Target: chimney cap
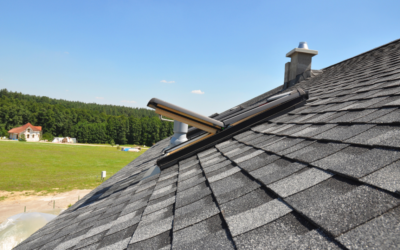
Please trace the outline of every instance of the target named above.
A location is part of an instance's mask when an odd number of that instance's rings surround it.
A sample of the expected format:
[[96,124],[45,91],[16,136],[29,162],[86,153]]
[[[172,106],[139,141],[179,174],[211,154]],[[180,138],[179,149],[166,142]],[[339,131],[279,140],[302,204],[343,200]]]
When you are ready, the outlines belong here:
[[313,50],[308,49],[308,46],[307,42],[300,42],[298,48],[296,48],[292,50],[286,54],[286,57],[291,57],[295,54],[298,53],[307,54],[311,54],[309,55],[314,56],[318,54],[318,52],[319,51]]
[[308,49],[308,45],[307,42],[303,41],[305,42],[300,42],[298,48]]
[[286,57],[291,57],[296,53],[306,54],[310,54],[310,55],[314,56],[318,54],[318,51],[314,50],[305,49],[301,48],[296,48],[292,50],[286,54]]

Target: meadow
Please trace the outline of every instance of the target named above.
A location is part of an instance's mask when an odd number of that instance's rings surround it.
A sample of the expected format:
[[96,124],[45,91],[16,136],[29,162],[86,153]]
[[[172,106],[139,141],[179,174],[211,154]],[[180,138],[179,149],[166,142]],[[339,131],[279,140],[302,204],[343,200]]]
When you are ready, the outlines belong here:
[[102,181],[100,178],[101,171],[107,171],[106,180],[144,152],[122,152],[115,147],[107,146],[72,145],[32,142],[14,142],[0,141],[0,190],[5,191],[22,191],[31,190],[37,192],[63,192],[78,189],[91,189],[97,187]]

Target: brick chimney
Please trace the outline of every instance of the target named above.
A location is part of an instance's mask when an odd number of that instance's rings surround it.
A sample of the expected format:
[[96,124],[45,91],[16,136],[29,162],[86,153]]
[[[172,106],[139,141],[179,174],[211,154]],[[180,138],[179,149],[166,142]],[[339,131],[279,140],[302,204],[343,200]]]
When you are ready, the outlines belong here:
[[284,84],[283,89],[289,88],[297,83],[301,80],[305,79],[311,76],[311,67],[312,57],[318,54],[318,51],[314,50],[309,50],[306,42],[300,42],[298,48],[296,48],[287,53],[286,56],[291,58],[291,62],[287,62],[285,65],[285,73]]

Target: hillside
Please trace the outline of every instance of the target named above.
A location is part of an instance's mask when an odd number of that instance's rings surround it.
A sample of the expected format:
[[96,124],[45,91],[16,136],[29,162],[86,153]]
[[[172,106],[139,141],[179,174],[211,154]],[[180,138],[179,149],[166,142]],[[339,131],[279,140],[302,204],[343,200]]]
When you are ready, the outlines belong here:
[[0,92],[0,136],[8,136],[7,131],[14,127],[20,126],[29,122],[37,126],[42,126],[44,139],[51,139],[55,136],[67,136],[77,138],[78,142],[89,143],[109,143],[114,142],[118,144],[141,144],[150,145],[168,136],[172,135],[173,131],[173,124],[168,122],[161,122],[154,111],[142,108],[133,108],[120,106],[78,102],[48,98],[50,97],[28,95],[15,92],[11,92],[3,88]]

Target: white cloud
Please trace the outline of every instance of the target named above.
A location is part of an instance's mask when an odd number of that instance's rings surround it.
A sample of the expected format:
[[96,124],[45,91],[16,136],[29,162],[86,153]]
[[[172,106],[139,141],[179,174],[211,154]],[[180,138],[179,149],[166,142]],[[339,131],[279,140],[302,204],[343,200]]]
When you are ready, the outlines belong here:
[[96,97],[96,99],[103,100],[105,98],[103,97]]
[[198,94],[202,94],[206,93],[201,91],[201,90],[195,90],[191,91],[191,93]]
[[68,54],[70,53],[66,51],[63,53]]
[[120,102],[127,103],[136,103],[136,101],[123,100]]
[[175,83],[175,81],[172,81],[162,80],[159,82],[164,83]]

